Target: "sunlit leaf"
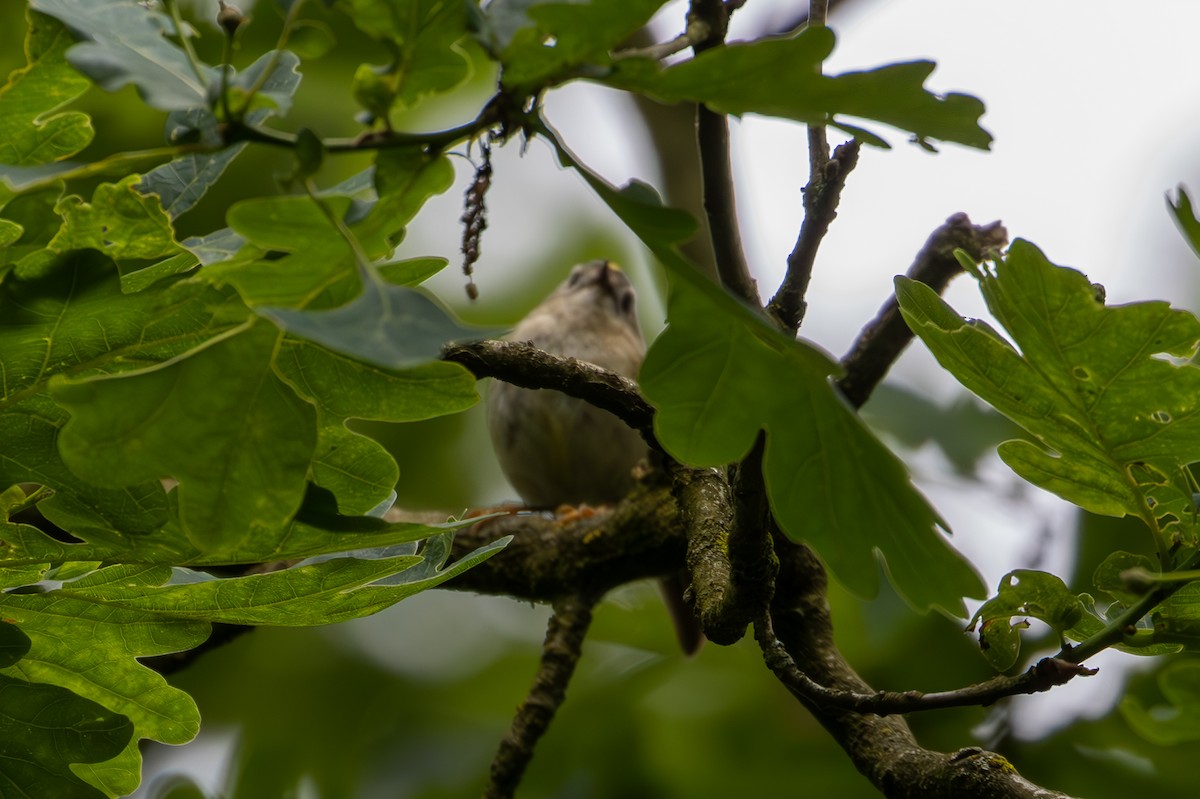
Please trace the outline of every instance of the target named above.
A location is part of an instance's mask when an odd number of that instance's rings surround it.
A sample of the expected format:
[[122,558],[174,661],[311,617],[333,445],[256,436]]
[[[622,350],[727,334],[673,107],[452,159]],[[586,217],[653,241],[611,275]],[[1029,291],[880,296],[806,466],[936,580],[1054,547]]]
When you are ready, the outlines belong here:
[[6,85],[0,88],[0,164],[19,166],[50,163],[74,155],[91,141],[93,132],[90,120],[83,112],[54,112],[59,108],[80,96],[91,84],[67,64],[65,53],[74,42],[63,26],[52,18],[30,13],[25,45],[27,65],[11,74]]
[[897,295],[905,318],[938,359],[965,386],[1031,433],[1043,446],[1026,441],[1008,441],[998,450],[1006,463],[1027,480],[1093,512],[1108,515],[1132,515],[1144,521],[1159,541],[1196,541],[1196,517],[1192,483],[1184,467],[1200,457],[1200,368],[1188,361],[1200,340],[1200,322],[1190,313],[1173,309],[1165,302],[1143,302],[1114,307],[1105,306],[1096,288],[1076,270],[1053,266],[1032,244],[1017,240],[1005,258],[989,268],[971,266],[991,311],[1012,337],[1015,347],[982,322],[964,320],[927,286],[897,277]]
[[157,197],[140,194],[135,188],[140,176],[131,175],[117,183],[100,184],[89,203],[74,195],[64,198],[55,210],[64,218],[63,227],[49,243],[50,249],[59,252],[82,249],[95,249],[114,259],[149,259],[169,257],[180,252],[180,246],[175,242],[172,226]]

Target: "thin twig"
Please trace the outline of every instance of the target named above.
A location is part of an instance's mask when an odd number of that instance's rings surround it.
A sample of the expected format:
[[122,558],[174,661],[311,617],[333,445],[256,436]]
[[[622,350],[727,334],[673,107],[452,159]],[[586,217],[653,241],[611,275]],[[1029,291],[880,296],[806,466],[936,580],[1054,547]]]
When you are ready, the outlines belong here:
[[567,687],[581,655],[582,645],[592,619],[593,600],[572,596],[556,602],[548,626],[539,668],[527,697],[519,707],[509,730],[502,740],[491,765],[489,782],[483,793],[484,799],[506,799],[513,796],[534,753],[534,749],[565,698]]
[[830,157],[824,126],[809,126],[810,174],[809,182],[804,191],[804,219],[795,245],[787,260],[787,268],[784,280],[768,306],[768,312],[789,331],[794,333],[803,321],[807,306],[805,298],[811,278],[819,246],[836,216],[841,194],[850,171],[856,166],[860,148],[859,142],[854,140],[840,145]]
[[442,359],[463,365],[479,378],[495,377],[523,388],[545,389],[550,388],[581,399],[616,416],[642,435],[655,449],[660,447],[653,435],[653,408],[643,397],[634,381],[610,371],[586,362],[549,354],[528,343],[487,340],[479,342],[446,347]]
[[1078,676],[1092,676],[1098,672],[1056,657],[1045,657],[1019,676],[1001,675],[981,683],[950,691],[925,693],[918,691],[895,692],[881,691],[869,693],[832,689],[818,683],[801,671],[784,646],[775,636],[768,617],[755,623],[755,637],[763,652],[765,663],[785,686],[795,695],[817,705],[882,716],[965,706],[988,706],[1005,697],[1042,692],[1063,684]]
[[[861,407],[914,336],[902,318],[894,294],[881,308],[876,317],[864,328],[841,361],[845,374],[836,384],[854,407]],[[954,254],[960,248],[978,263],[1007,244],[1007,232],[999,221],[980,226],[972,224],[965,213],[956,213],[930,235],[907,272],[908,277],[926,284],[939,293],[944,291],[950,280],[963,271]]]
[[[730,157],[730,137],[727,117],[699,104],[697,108],[697,138],[700,156],[703,201],[719,277],[722,283],[732,294],[756,309],[762,308],[756,283],[752,278],[741,240]],[[729,10],[721,0],[692,0],[688,15],[688,29],[701,24],[709,30],[709,37],[692,45],[696,54],[723,44],[728,25]]]

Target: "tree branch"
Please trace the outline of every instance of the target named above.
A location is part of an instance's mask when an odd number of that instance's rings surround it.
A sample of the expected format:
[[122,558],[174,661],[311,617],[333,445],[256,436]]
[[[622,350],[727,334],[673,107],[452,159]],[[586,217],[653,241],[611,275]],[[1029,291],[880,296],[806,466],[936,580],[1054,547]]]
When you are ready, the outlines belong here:
[[[1044,789],[1022,778],[1008,761],[994,753],[971,747],[952,753],[939,753],[922,748],[901,716],[876,716],[824,705],[802,695],[796,695],[849,756],[856,766],[888,799],[959,799],[966,796],[982,799],[1067,799],[1066,795]],[[813,681],[835,691],[865,694],[874,693],[843,657],[835,643],[826,592],[827,576],[815,553],[805,545],[786,546],[782,541],[777,547],[781,565],[775,597],[771,609],[771,619],[779,639],[799,669]]]
[[483,793],[484,799],[506,799],[513,796],[534,753],[535,746],[545,732],[566,696],[566,690],[581,655],[583,641],[590,626],[595,601],[572,595],[556,602],[548,626],[538,671],[526,698],[519,707],[509,730],[503,738],[491,764],[490,779]]
[[584,361],[552,355],[528,343],[486,340],[474,343],[448,346],[443,353],[443,360],[459,363],[480,378],[489,377],[497,378],[521,387],[536,389],[553,389],[584,400],[615,415],[633,429],[639,431],[652,447],[661,449],[653,435],[652,427],[654,410],[641,394],[635,381]]
[[[737,217],[735,194],[730,161],[730,141],[727,117],[699,104],[697,108],[697,138],[700,156],[704,206],[719,277],[723,285],[736,297],[757,309],[761,308],[761,300],[744,253]],[[693,46],[697,55],[705,50],[724,45],[730,10],[721,0],[693,0],[688,13],[688,29],[692,29],[694,25],[707,27],[710,36]]]
[[[845,373],[836,385],[855,408],[862,406],[913,337],[902,317],[894,295],[881,307],[876,317],[862,331],[841,361]],[[980,226],[972,224],[966,214],[961,212],[953,215],[931,234],[907,272],[908,277],[926,284],[939,293],[944,291],[950,280],[963,271],[954,254],[957,249],[962,249],[978,263],[1007,244],[1007,232],[999,221]]]
[[917,691],[894,692],[878,691],[867,693],[830,689],[816,682],[798,668],[782,643],[776,638],[769,617],[755,623],[755,636],[763,652],[766,664],[785,686],[797,697],[821,706],[883,716],[963,706],[988,706],[1005,697],[1042,692],[1066,683],[1077,676],[1093,676],[1098,670],[1080,666],[1057,657],[1045,657],[1019,676],[1001,675],[978,684],[950,691],[928,693]]
[[802,322],[807,306],[805,299],[819,246],[834,219],[846,179],[857,163],[860,147],[859,142],[853,140],[840,145],[831,158],[823,126],[809,126],[810,178],[804,190],[804,219],[795,245],[787,260],[787,268],[784,280],[768,306],[768,312],[786,329],[794,333]]

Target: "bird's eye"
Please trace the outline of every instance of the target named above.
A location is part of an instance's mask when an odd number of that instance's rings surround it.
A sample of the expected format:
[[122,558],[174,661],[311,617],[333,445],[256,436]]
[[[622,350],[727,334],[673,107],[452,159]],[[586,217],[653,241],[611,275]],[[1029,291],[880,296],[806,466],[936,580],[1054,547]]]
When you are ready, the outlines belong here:
[[618,301],[620,312],[626,316],[630,316],[634,313],[635,296],[632,291],[626,291],[621,293]]
[[566,285],[568,288],[572,288],[578,285],[581,281],[583,277],[583,270],[577,268],[572,271],[568,277]]

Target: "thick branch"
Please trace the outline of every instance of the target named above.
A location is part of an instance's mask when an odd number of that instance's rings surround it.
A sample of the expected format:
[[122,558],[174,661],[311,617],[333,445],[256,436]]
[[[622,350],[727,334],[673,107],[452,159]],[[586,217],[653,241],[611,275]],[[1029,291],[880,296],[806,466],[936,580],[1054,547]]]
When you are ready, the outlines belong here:
[[[878,715],[828,707],[803,696],[798,697],[850,757],[858,769],[889,799],[956,799],[967,796],[983,799],[1065,799],[1065,795],[1036,786],[1020,776],[1002,756],[972,747],[953,753],[934,752],[920,747],[902,717]],[[800,671],[817,683],[835,691],[864,694],[874,693],[847,663],[834,642],[832,624],[826,597],[827,579],[823,566],[807,545],[786,546],[782,541],[777,548],[781,565],[771,617],[777,635]]]
[[491,765],[489,783],[483,793],[484,799],[506,799],[513,796],[534,753],[535,746],[545,732],[565,698],[567,687],[581,655],[582,645],[592,619],[593,600],[568,596],[556,603],[548,627],[538,671],[526,698],[519,707],[509,730],[502,740]]
[[[881,308],[876,317],[865,327],[841,361],[845,374],[836,384],[853,406],[861,407],[914,336],[902,318],[894,294]],[[972,224],[965,213],[956,213],[931,234],[907,272],[908,277],[926,284],[939,293],[944,291],[950,280],[963,271],[953,252],[960,248],[978,263],[1007,244],[1007,232],[999,221],[980,226]]]

